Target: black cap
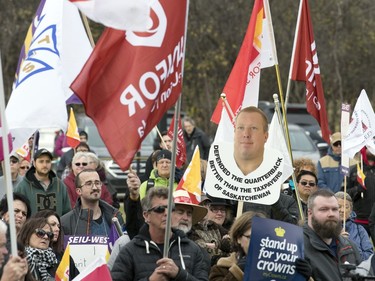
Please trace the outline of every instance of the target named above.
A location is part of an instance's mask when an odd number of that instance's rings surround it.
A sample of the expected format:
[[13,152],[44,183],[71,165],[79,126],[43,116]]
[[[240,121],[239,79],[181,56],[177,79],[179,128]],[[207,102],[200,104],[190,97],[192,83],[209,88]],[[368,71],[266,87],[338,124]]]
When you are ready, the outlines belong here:
[[52,153],[47,150],[48,149],[43,148],[41,149],[39,149],[34,155],[34,160],[35,160],[42,156],[42,155],[46,155],[49,156],[49,157],[52,161],[53,157]]
[[210,204],[212,206],[222,206],[231,207],[229,206],[231,205],[227,204],[226,199],[225,199],[211,196],[207,194],[206,193],[207,199],[209,199],[211,201]]
[[162,159],[167,159],[171,160],[171,156],[172,156],[171,152],[169,150],[165,150],[164,148],[164,150],[160,150],[157,155],[156,158],[156,162],[157,162]]

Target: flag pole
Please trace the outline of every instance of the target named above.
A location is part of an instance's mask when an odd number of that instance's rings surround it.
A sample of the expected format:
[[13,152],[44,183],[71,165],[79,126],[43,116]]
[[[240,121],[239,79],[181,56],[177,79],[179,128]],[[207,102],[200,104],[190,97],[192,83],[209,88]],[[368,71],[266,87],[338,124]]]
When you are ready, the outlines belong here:
[[167,147],[165,142],[163,138],[162,137],[161,133],[158,127],[156,125],[156,129],[158,136],[159,136],[162,143],[163,143],[164,147]]
[[[178,126],[180,118],[182,93],[181,92],[175,107],[175,119],[173,131],[172,149],[171,168],[169,181],[168,200],[167,219],[165,233],[164,242],[163,257],[168,257],[169,249],[169,239],[171,231],[171,215],[173,203],[174,180],[175,174],[176,152],[177,144]],[[184,49],[184,54],[182,62],[181,75],[183,82],[184,72],[184,68],[186,48],[187,26],[188,22],[189,4],[189,0],[186,0],[186,8],[185,25],[184,40],[184,44],[183,51]]]
[[84,24],[85,29],[91,45],[94,49],[95,45],[95,44],[92,34],[87,17],[80,11],[79,12],[80,14],[83,22]]
[[16,237],[15,218],[13,202],[13,188],[11,180],[11,175],[9,158],[10,152],[9,150],[8,133],[9,132],[5,113],[5,99],[3,82],[3,78],[1,56],[1,51],[0,54],[0,101],[1,123],[2,127],[1,131],[2,139],[3,150],[4,162],[4,167],[5,171],[4,176],[6,188],[6,192],[8,208],[9,222],[11,253],[14,256],[18,256]]
[[[292,177],[293,183],[295,188],[295,192],[297,200],[298,207],[301,219],[302,220],[304,221],[305,217],[303,211],[303,209],[301,203],[299,192],[297,187],[296,184],[297,181],[296,178],[294,171],[293,170]],[[276,110],[279,122],[279,124],[282,120],[282,118],[279,106],[279,102],[277,94],[275,94],[273,95],[275,106],[275,110]],[[288,143],[288,150],[290,158],[293,165],[293,159],[292,154],[290,148],[290,143]],[[285,139],[285,135],[289,132],[286,131],[284,126],[283,125],[283,130],[284,137]]]
[[290,92],[291,82],[292,71],[295,54],[296,47],[297,41],[297,35],[298,37],[300,23],[302,10],[303,0],[300,0],[300,2],[297,19],[295,31],[295,35],[294,39],[290,66],[288,80],[286,93],[285,102],[285,108],[287,108]]

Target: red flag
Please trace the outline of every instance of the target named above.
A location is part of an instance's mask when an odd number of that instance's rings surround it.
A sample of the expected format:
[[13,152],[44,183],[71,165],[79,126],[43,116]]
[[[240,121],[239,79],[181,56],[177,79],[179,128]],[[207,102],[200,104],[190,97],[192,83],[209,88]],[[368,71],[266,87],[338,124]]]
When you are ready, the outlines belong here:
[[[266,16],[264,4],[263,0],[255,0],[251,16],[245,37],[235,63],[223,91],[235,116],[241,108],[251,105],[257,106],[259,93],[260,69],[274,65],[277,61],[277,57],[274,57],[271,45],[274,45],[274,38],[272,38],[269,28],[272,24]],[[211,118],[212,121],[218,124],[221,118],[223,106],[221,99],[220,99]]]
[[185,36],[186,0],[159,0],[152,3],[149,21],[154,25],[146,32],[136,32],[108,29],[104,31],[87,63],[71,86],[73,90],[80,98],[84,104],[87,115],[93,119],[97,126],[101,136],[112,157],[124,171],[128,168],[142,141],[170,107],[175,104],[181,92],[182,86],[182,70],[185,50],[184,46]]
[[[178,131],[177,135],[178,135],[177,141],[176,156],[176,165],[179,169],[180,168],[185,164],[186,158],[186,145],[184,140],[182,126],[181,119],[180,117],[178,127]],[[172,140],[173,138],[174,122],[175,118],[174,116],[168,130],[168,135]]]
[[308,3],[308,0],[301,0],[302,9],[300,13],[299,26],[297,27],[295,43],[294,58],[292,69],[291,78],[292,80],[301,81],[305,81],[306,85],[306,102],[307,110],[319,123],[322,133],[323,138],[327,143],[331,142],[329,138],[330,132],[327,119],[324,94],[323,89],[318,61],[318,57],[314,37],[313,30]]
[[[11,133],[9,131],[5,132],[7,133],[8,141],[8,145],[9,153],[11,153],[13,148],[13,142]],[[0,161],[3,161],[5,157],[4,158],[3,144],[2,135],[4,134],[1,134],[0,137]],[[1,133],[3,129],[4,130],[1,125],[1,120],[0,122],[0,127]]]

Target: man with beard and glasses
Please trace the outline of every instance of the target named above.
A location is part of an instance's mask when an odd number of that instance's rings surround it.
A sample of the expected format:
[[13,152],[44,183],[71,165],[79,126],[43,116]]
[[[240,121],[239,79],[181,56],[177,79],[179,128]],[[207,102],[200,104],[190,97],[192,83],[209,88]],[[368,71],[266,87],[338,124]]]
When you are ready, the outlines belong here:
[[312,278],[316,281],[338,281],[343,280],[342,276],[345,272],[344,263],[349,263],[353,265],[357,265],[362,261],[358,250],[353,242],[340,235],[341,229],[342,228],[339,217],[339,206],[333,192],[327,189],[318,189],[316,192],[312,193],[308,199],[308,222],[303,226],[304,238],[304,250],[305,260],[310,264],[312,271]]
[[31,208],[31,214],[34,214],[39,211],[44,210],[53,210],[60,216],[69,212],[70,208],[70,199],[69,199],[66,187],[62,181],[58,179],[56,175],[52,170],[52,161],[53,157],[51,152],[43,148],[37,151],[34,155],[34,159],[33,166],[28,171],[23,179],[13,191],[23,194],[29,199]]
[[100,199],[102,191],[102,183],[96,170],[87,169],[77,173],[75,180],[76,191],[79,197],[73,210],[61,217],[61,224],[65,235],[96,235],[109,236],[113,217],[117,217],[117,218],[121,226],[124,222],[121,213],[116,209],[104,201]]

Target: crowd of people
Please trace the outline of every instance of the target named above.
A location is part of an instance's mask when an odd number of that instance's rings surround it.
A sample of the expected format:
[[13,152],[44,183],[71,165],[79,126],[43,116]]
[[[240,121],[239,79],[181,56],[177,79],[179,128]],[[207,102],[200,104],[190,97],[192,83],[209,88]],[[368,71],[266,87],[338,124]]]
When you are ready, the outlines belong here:
[[[89,235],[108,236],[115,217],[125,232],[115,243],[108,265],[113,281],[134,280],[243,280],[247,258],[251,241],[253,217],[269,218],[301,226],[304,238],[304,256],[295,260],[296,271],[307,280],[342,280],[345,274],[360,274],[355,270],[349,271],[348,264],[356,266],[367,262],[369,269],[363,274],[367,275],[375,271],[371,266],[374,252],[373,245],[375,229],[375,202],[374,179],[375,155],[364,148],[360,151],[364,163],[365,185],[360,184],[357,179],[357,166],[355,161],[351,162],[349,181],[344,188],[344,176],[340,173],[341,150],[341,135],[338,131],[332,135],[328,154],[315,163],[308,159],[295,159],[294,164],[296,181],[279,187],[280,197],[274,204],[265,205],[246,202],[239,213],[237,202],[202,194],[200,203],[194,203],[188,191],[176,188],[183,175],[183,168],[177,168],[171,163],[172,153],[171,139],[165,131],[159,136],[160,147],[149,156],[147,174],[142,176],[130,169],[126,182],[127,190],[123,203],[124,214],[120,212],[117,196],[111,193],[101,161],[89,147],[87,134],[81,133],[81,144],[63,154],[62,149],[55,149],[55,154],[61,158],[55,174],[52,168],[53,153],[44,148],[37,150],[30,162],[16,154],[10,156],[13,190],[13,210],[9,210],[6,196],[0,202],[0,256],[1,280],[54,280],[56,271],[64,252],[63,235]],[[268,120],[264,113],[256,107],[249,107],[241,110],[236,116],[234,134],[234,158],[238,167],[245,176],[251,174],[266,160],[263,156],[268,135]],[[201,161],[207,161],[210,147],[210,140],[203,131],[196,127],[193,119],[187,116],[183,121],[188,158],[187,165],[196,146],[200,148]],[[19,256],[10,256],[9,214],[14,213]],[[172,205],[168,204],[171,169],[175,169],[173,181]],[[79,274],[74,261],[70,258],[70,281]],[[6,185],[2,176],[0,182],[2,189]],[[172,221],[167,222],[169,207]],[[202,165],[203,176],[207,165]],[[59,136],[59,145],[65,141]],[[166,232],[167,224],[172,228]],[[202,183],[202,191],[206,190]]]

